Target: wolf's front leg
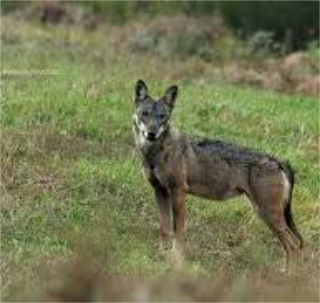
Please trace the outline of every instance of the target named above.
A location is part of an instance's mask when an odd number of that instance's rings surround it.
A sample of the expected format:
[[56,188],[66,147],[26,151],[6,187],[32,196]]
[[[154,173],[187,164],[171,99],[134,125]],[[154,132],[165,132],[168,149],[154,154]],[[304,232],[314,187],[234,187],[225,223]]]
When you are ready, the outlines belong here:
[[185,247],[185,228],[186,206],[186,194],[184,190],[182,189],[177,189],[172,191],[172,200],[173,214],[174,236],[173,250],[177,255],[182,257]]
[[166,244],[169,245],[169,240],[171,240],[172,236],[172,221],[171,217],[172,211],[172,207],[169,193],[166,189],[162,188],[154,188],[154,191],[159,210],[159,225],[160,245],[160,249],[164,249],[166,246]]

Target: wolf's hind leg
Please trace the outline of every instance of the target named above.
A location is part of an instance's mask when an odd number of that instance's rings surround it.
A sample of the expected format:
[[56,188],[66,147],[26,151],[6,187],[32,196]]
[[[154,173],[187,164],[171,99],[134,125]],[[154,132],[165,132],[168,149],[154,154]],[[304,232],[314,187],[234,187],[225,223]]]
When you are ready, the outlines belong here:
[[[279,240],[285,251],[285,256],[284,271],[289,272],[291,265],[290,263],[292,259],[300,248],[300,240],[298,239],[287,225],[284,219],[280,219],[280,221],[276,220],[276,221],[272,218],[268,216],[264,216],[263,219],[264,221],[272,231],[274,234]],[[280,213],[279,216],[281,215]]]
[[254,188],[254,204],[259,216],[267,225],[277,237],[282,245],[286,253],[285,258],[285,270],[288,271],[289,269],[289,262],[292,256],[300,249],[301,245],[300,240],[290,228],[287,223],[285,215],[285,209],[288,202],[286,199],[285,191],[287,189],[280,184],[282,183],[275,183],[261,182],[259,187]]

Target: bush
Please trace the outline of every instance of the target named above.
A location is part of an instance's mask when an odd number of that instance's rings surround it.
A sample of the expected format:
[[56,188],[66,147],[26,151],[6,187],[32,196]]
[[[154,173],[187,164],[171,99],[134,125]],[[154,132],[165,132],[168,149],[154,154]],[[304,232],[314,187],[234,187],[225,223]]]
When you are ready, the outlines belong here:
[[70,4],[83,6],[86,9],[97,15],[100,15],[101,19],[105,19],[107,21],[118,23],[122,23],[131,17],[136,14],[139,9],[139,3],[136,1],[69,1]]
[[152,21],[149,21],[146,27],[140,24],[130,31],[130,34],[125,43],[125,47],[131,51],[136,52],[154,53],[163,57],[176,56],[183,58],[190,56],[196,56],[205,60],[210,61],[213,55],[213,45],[215,37],[215,31],[210,25],[206,25],[193,18],[182,16],[173,17],[159,17]]
[[319,2],[303,1],[221,1],[219,4],[220,11],[227,24],[237,31],[242,37],[246,37],[258,31],[273,32],[275,40],[284,43],[288,51],[305,47],[309,41],[318,38],[319,32]]
[[216,6],[216,0],[177,0],[173,1],[169,0],[163,0],[153,1],[149,0],[149,1],[154,12],[159,13],[163,12],[168,13],[185,13],[191,15],[208,14],[212,14]]
[[1,13],[4,13],[9,12],[18,8],[23,7],[21,6],[25,5],[24,1],[1,1]]
[[248,42],[248,46],[251,53],[264,55],[275,51],[279,51],[280,50],[280,46],[274,40],[274,34],[273,32],[261,31],[257,31],[249,38]]
[[[174,14],[201,15],[212,14],[215,9],[217,0],[139,0],[68,0],[65,2],[82,5],[86,7],[94,12],[99,14],[111,21],[119,22],[123,22],[138,15],[146,13],[153,15],[170,15]],[[0,0],[0,9],[5,11],[16,8],[17,6],[29,4],[36,0]],[[59,1],[62,3],[65,1],[61,0]],[[45,0],[37,0],[40,2]]]
[[140,1],[134,0],[136,1],[70,1],[70,3],[83,6],[100,15],[109,21],[121,23],[134,18],[140,15],[147,14],[152,16],[159,15],[167,16],[176,14],[199,15],[212,14],[216,6],[215,2],[181,1]]

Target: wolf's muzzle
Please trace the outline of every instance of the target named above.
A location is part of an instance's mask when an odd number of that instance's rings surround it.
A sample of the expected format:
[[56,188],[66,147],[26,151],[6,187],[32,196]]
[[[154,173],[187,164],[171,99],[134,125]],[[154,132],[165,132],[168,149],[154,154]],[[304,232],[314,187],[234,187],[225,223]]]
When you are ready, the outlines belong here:
[[150,141],[155,141],[157,138],[155,133],[153,132],[148,132],[147,135],[147,139]]

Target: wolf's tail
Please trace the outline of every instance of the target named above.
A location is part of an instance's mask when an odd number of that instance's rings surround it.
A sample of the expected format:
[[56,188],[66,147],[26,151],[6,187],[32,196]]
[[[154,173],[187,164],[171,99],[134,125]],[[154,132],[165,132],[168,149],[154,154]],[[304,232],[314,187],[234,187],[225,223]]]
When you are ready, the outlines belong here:
[[301,249],[304,245],[302,236],[301,235],[296,226],[292,216],[291,204],[292,200],[292,194],[295,181],[294,177],[295,173],[289,162],[287,160],[287,162],[281,164],[283,170],[285,173],[289,181],[290,185],[290,190],[287,204],[286,204],[284,212],[285,219],[288,226],[297,238],[299,239],[300,243],[299,248]]

